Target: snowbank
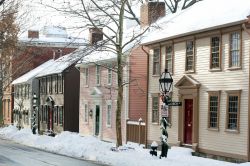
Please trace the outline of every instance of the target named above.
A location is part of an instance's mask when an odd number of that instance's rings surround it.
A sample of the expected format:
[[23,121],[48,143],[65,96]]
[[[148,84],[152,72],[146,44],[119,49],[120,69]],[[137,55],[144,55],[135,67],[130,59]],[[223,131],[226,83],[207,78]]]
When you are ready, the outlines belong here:
[[[151,165],[164,166],[166,165],[171,166],[212,166],[250,166],[250,163],[237,164],[220,161],[198,157],[191,156],[192,149],[177,147],[172,147],[169,151],[168,158],[159,159],[159,157],[149,155],[149,149],[145,149],[137,144],[133,143],[129,143],[120,148],[116,151],[112,151],[111,148],[115,146],[115,144],[101,141],[95,137],[91,136],[83,137],[76,133],[68,132],[66,131],[54,137],[51,137],[43,135],[33,135],[31,129],[27,129],[17,130],[17,128],[13,126],[8,126],[10,127],[0,128],[0,138],[9,139],[21,144],[41,149],[52,152],[74,157],[79,157],[83,158],[87,160],[92,160],[107,164],[110,164],[116,166],[153,166]],[[159,156],[160,152],[158,152],[158,156]]]

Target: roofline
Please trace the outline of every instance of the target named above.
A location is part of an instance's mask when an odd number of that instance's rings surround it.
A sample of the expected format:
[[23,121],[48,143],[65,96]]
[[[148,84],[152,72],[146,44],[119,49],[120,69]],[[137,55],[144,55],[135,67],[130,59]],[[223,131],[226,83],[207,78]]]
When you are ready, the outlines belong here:
[[198,30],[185,33],[184,33],[177,35],[169,37],[167,37],[160,39],[144,43],[140,44],[146,46],[151,45],[153,44],[162,42],[168,40],[172,40],[177,38],[184,37],[186,36],[195,34],[208,31],[213,30],[220,28],[223,28],[232,26],[236,25],[241,24],[247,21],[247,19],[243,19],[245,20],[241,20],[239,21],[226,24],[224,24],[220,25],[207,28]]

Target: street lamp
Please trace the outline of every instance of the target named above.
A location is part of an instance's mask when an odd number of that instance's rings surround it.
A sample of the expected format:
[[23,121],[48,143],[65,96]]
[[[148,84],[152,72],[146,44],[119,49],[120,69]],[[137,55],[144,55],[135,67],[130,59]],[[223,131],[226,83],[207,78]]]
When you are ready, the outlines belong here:
[[168,137],[167,127],[170,127],[170,123],[167,121],[168,111],[168,106],[170,98],[169,93],[172,87],[173,80],[171,75],[166,68],[165,70],[161,75],[160,79],[159,80],[159,89],[162,94],[161,96],[163,104],[162,108],[162,112],[161,127],[161,135],[162,133],[161,137],[162,149],[161,153],[160,158],[163,157],[167,157],[167,153],[168,153],[169,146],[167,141]]
[[35,134],[36,134],[36,125],[37,127],[36,122],[36,114],[38,103],[38,98],[35,92],[33,95],[32,102],[33,100],[33,116],[32,120],[33,118],[32,127],[32,133]]

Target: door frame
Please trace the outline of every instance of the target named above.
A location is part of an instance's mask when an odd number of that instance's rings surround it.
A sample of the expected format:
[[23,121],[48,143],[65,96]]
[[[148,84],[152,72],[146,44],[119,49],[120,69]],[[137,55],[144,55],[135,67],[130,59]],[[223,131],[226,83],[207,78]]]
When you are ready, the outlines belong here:
[[199,136],[199,89],[201,85],[201,84],[192,77],[188,75],[184,75],[175,85],[175,86],[178,90],[178,95],[179,101],[181,101],[183,103],[181,107],[179,107],[178,118],[178,140],[180,144],[180,145],[184,144],[184,132],[185,110],[185,99],[192,99],[193,101],[193,118],[192,123],[193,121],[192,132],[192,149],[196,151],[198,150]]

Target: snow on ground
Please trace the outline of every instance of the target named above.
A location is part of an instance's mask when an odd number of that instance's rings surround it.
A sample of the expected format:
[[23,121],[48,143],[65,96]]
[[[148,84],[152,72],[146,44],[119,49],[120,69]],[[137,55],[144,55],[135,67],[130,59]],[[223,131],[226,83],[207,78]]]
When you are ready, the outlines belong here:
[[[92,160],[111,165],[118,166],[150,166],[154,165],[161,166],[209,166],[250,166],[250,163],[237,164],[220,161],[204,158],[199,157],[195,157],[191,155],[192,150],[187,148],[173,147],[169,150],[168,154],[168,158],[159,159],[158,157],[149,155],[149,149],[145,149],[137,144],[133,143],[129,143],[118,149],[118,151],[112,151],[111,148],[115,146],[115,144],[101,141],[95,137],[91,136],[83,137],[76,133],[68,132],[66,131],[54,137],[47,136],[43,135],[33,135],[30,129],[25,129],[19,130],[13,126],[8,126],[10,127],[0,128],[0,138],[12,140],[18,143],[37,148],[52,152],[74,157],[79,157],[83,158],[87,160]],[[159,156],[160,152],[158,152],[158,156]]]

